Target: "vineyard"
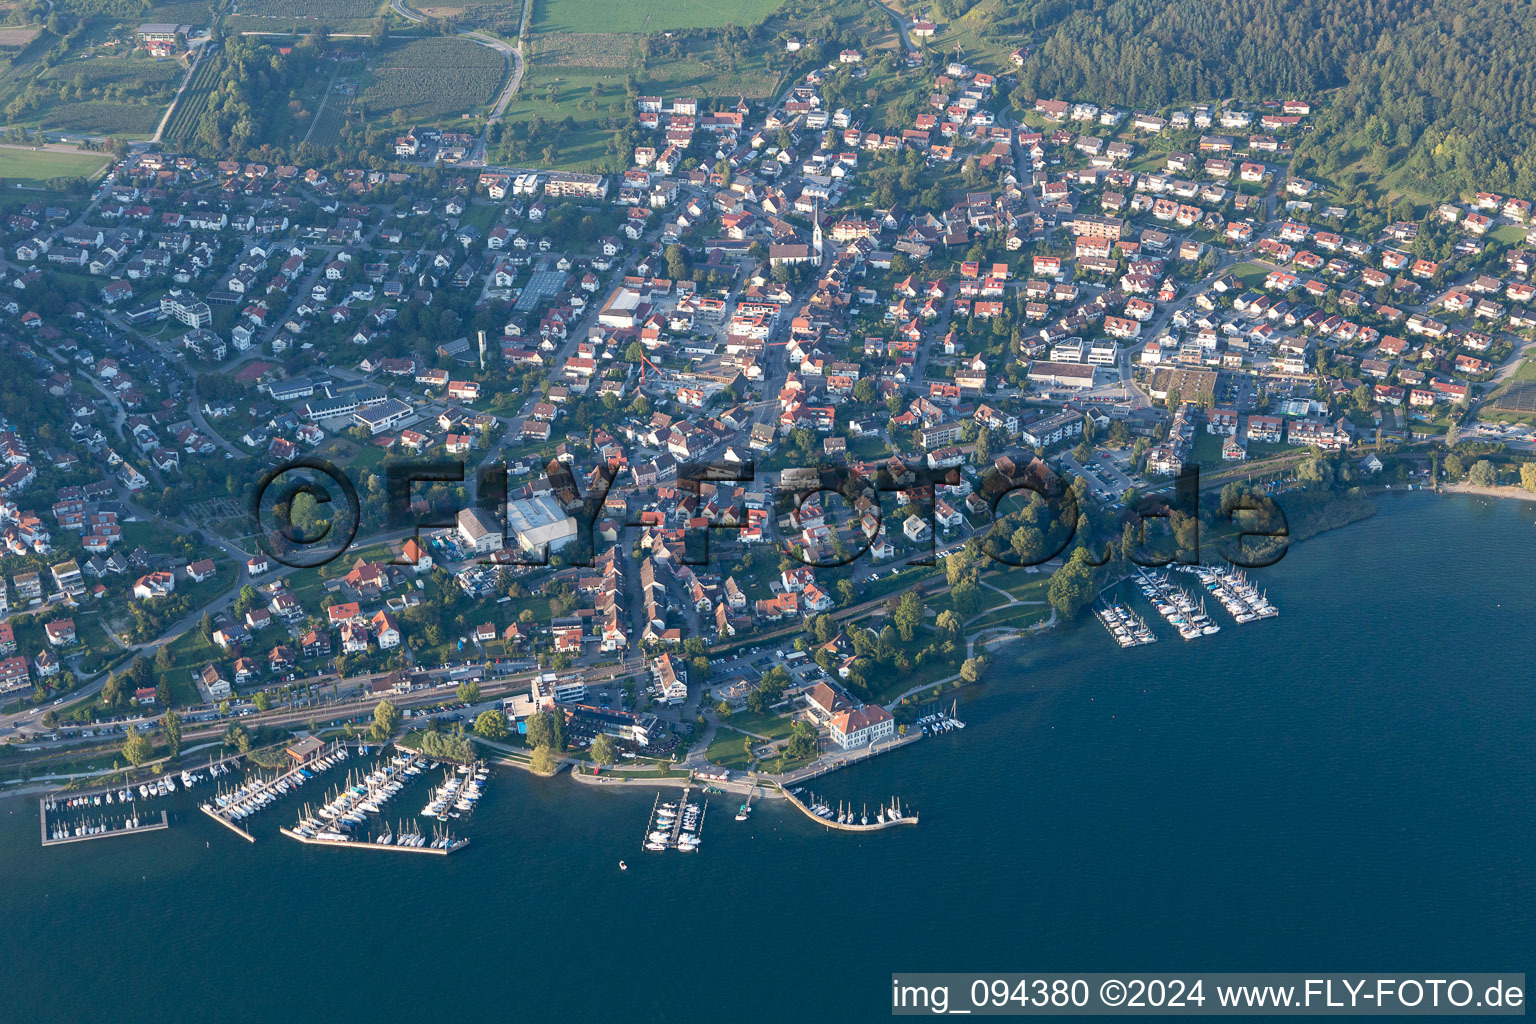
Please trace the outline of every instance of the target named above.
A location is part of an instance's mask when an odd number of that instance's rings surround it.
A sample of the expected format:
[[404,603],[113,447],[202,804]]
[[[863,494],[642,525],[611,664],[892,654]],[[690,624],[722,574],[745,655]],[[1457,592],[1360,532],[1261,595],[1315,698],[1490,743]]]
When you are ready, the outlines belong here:
[[[239,14],[248,17],[321,20],[316,14],[317,8],[323,6],[311,0],[242,0],[239,6]],[[323,21],[366,19],[375,17],[384,5],[378,0],[325,0]]]
[[163,137],[166,142],[183,143],[195,134],[201,116],[208,107],[210,96],[218,84],[219,73],[222,62],[217,56],[205,56],[201,62],[167,123]]
[[688,28],[717,28],[727,25],[750,26],[761,22],[781,4],[783,0],[543,0],[535,6],[534,29],[540,32],[598,33],[649,33]]
[[163,107],[139,103],[93,102],[60,103],[44,112],[40,119],[48,129],[74,131],[104,135],[152,135],[163,113]]
[[428,37],[393,46],[370,65],[371,79],[361,97],[370,119],[399,110],[407,120],[426,120],[479,112],[494,99],[506,75],[506,59],[495,50],[458,37]]
[[52,67],[41,77],[45,82],[65,84],[94,93],[109,93],[115,89],[140,94],[165,90],[173,91],[185,68],[177,61],[162,61],[108,57],[81,61],[74,61]]
[[307,140],[319,146],[333,146],[339,141],[341,131],[345,124],[348,112],[348,106],[343,98],[333,96],[316,118]]

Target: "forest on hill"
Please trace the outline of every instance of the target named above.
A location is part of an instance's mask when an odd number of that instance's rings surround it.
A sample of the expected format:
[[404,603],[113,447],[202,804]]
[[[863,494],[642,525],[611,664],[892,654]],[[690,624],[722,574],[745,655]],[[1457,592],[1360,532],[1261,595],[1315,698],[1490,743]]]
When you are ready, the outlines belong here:
[[1156,0],[941,0],[955,24],[991,41],[1036,41],[1019,74],[1019,101],[1039,96],[1082,99],[1137,108],[1221,98],[1316,97],[1332,89],[1334,101],[1303,149],[1304,161],[1316,174],[1352,177],[1390,175],[1393,186],[1438,194],[1478,189],[1536,193],[1536,125],[1529,116],[1536,87],[1529,57],[1536,49],[1536,5],[1504,0]]

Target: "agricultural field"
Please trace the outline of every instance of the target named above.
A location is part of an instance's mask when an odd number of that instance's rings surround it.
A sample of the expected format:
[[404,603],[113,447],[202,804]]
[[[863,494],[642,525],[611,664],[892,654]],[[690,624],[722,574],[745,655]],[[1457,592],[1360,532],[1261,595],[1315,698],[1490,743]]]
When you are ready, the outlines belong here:
[[110,135],[151,135],[183,76],[185,68],[179,61],[98,56],[57,65],[43,73],[26,88],[28,110],[12,114],[16,123],[36,124],[51,129]]
[[149,136],[153,134],[164,112],[164,104],[147,105],[143,104],[104,102],[72,102],[60,104],[39,112],[35,119],[36,123],[50,131],[56,130],[100,135]]
[[206,26],[211,22],[212,4],[209,0],[185,0],[185,2],[169,2],[155,3],[143,16],[141,21],[148,22],[185,24],[196,26]]
[[345,97],[331,96],[310,128],[306,140],[320,146],[333,146],[339,141],[341,131],[346,121],[350,105]]
[[41,188],[47,180],[60,177],[90,177],[102,170],[112,158],[107,154],[54,151],[37,151],[19,148],[0,147],[0,180],[9,186],[16,185]]
[[411,9],[432,18],[475,17],[486,15],[509,15],[516,18],[521,16],[522,0],[444,0],[440,3],[410,3]]
[[[254,17],[324,21],[371,19],[379,15],[387,5],[379,0],[326,0],[322,5],[309,0],[239,0],[235,12],[246,17]],[[324,11],[323,16],[317,16],[317,11]]]
[[750,26],[762,21],[782,4],[783,0],[534,0],[533,30],[539,32],[603,33],[643,34],[689,28],[719,28],[727,25]]
[[[535,162],[564,169],[619,171],[628,161],[627,145],[617,136],[633,124],[624,89],[631,75],[640,93],[666,97],[684,95],[702,99],[765,99],[781,89],[785,74],[804,63],[781,46],[778,36],[789,31],[811,39],[831,28],[859,39],[869,51],[896,45],[888,17],[867,3],[831,8],[822,0],[727,0],[707,6],[694,0],[667,6],[653,0],[536,0],[525,50],[529,70],[507,112],[505,141],[499,144],[497,156],[508,163]],[[557,129],[531,133],[525,127],[536,119]],[[728,24],[741,31],[719,31]]]
[[0,48],[14,48],[18,49],[24,47],[33,41],[41,31],[41,26],[7,26],[0,29]]
[[370,60],[369,81],[361,93],[361,101],[371,120],[398,111],[406,121],[423,121],[483,113],[499,92],[508,72],[507,61],[500,52],[458,37],[430,37],[390,45],[384,53]]

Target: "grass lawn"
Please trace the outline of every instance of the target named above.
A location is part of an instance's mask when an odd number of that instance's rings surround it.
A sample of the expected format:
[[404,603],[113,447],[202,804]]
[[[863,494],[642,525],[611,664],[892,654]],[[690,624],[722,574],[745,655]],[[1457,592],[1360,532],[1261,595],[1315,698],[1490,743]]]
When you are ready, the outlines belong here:
[[742,711],[732,715],[730,721],[733,727],[755,735],[776,739],[786,739],[791,733],[792,720],[788,715],[758,714],[748,711]]
[[745,746],[752,739],[745,734],[729,728],[722,727],[717,732],[714,738],[706,750],[705,756],[709,761],[727,768],[744,770],[748,767],[750,759]]
[[40,151],[0,146],[0,180],[7,184],[42,188],[47,180],[59,177],[93,177],[112,160],[109,154]]
[[171,691],[173,704],[182,706],[201,703],[202,698],[193,680],[192,673],[205,665],[226,658],[225,652],[204,637],[195,627],[188,630],[170,644],[175,666],[165,675]]
[[1253,287],[1261,283],[1271,271],[1267,268],[1251,262],[1244,262],[1233,266],[1230,272],[1236,276],[1248,287]]
[[1047,620],[1051,613],[1051,607],[1040,605],[1016,605],[1010,607],[995,609],[972,622],[968,628],[972,632],[999,626],[1028,627]]
[[1014,597],[1026,601],[1045,601],[1049,583],[1049,573],[1028,573],[1022,568],[1005,568],[996,578],[984,577],[986,581],[1005,590]]
[[1536,358],[1527,358],[1517,369],[1513,375],[1512,379],[1519,381],[1536,381]]

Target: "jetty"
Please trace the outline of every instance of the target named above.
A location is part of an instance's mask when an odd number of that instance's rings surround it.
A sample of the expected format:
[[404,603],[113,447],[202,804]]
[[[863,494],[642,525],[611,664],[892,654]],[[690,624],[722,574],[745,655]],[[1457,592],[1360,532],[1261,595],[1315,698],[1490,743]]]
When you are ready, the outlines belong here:
[[161,809],[158,821],[140,819],[135,812],[130,811],[119,823],[112,823],[103,818],[94,823],[82,821],[72,826],[56,823],[50,828],[48,799],[40,799],[40,817],[41,845],[45,847],[63,845],[116,836],[130,835],[169,829],[168,811]]
[[852,811],[833,813],[829,805],[818,802],[808,804],[793,791],[780,788],[790,803],[811,819],[831,829],[847,832],[874,832],[903,825],[917,825],[919,820],[917,813],[903,810],[895,797],[888,806],[880,808],[874,821],[868,820],[867,811],[861,820],[853,820]]
[[[464,848],[470,841],[468,837],[453,838],[449,833],[435,834],[432,840],[428,841],[417,832],[402,833],[401,837],[414,837],[423,839],[422,843],[393,841],[389,842],[367,841],[358,840],[342,834],[330,835],[324,833],[304,834],[284,826],[280,831],[283,835],[307,845],[311,845],[392,851],[445,856]],[[385,833],[393,838],[394,833]]]

